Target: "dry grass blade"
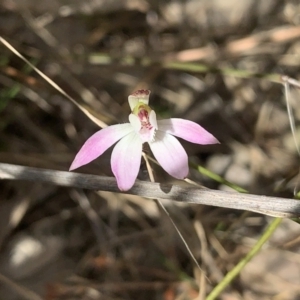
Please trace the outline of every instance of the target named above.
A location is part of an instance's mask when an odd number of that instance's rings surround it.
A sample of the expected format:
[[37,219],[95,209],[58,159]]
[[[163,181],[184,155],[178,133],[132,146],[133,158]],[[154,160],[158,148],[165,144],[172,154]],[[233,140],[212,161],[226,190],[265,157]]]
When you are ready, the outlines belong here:
[[73,98],[57,85],[57,84],[41,71],[37,68],[28,60],[18,51],[8,42],[2,37],[0,35],[0,42],[21,59],[33,69],[47,82],[55,89],[70,101],[76,106],[92,121],[99,126],[103,128],[107,126],[108,125],[95,117],[85,108],[81,105]]
[[287,80],[284,84],[286,100],[287,111],[290,123],[290,126],[294,141],[298,154],[300,155],[299,145],[297,140],[295,131],[296,131],[295,121],[290,102],[290,89],[288,81]]
[[[203,271],[195,257],[188,244],[184,238],[181,232],[173,219],[168,211],[163,204],[159,199],[154,199],[165,214],[171,222],[174,227],[180,238],[184,244],[187,250],[198,269],[202,272],[204,272]],[[147,168],[150,178],[151,182],[155,183],[154,175],[148,159],[147,160],[147,156],[144,152],[143,154],[143,157],[146,163]]]
[[0,282],[8,287],[13,291],[18,294],[21,298],[18,299],[35,300],[42,300],[43,298],[26,288],[16,283],[7,277],[2,274],[0,274]]

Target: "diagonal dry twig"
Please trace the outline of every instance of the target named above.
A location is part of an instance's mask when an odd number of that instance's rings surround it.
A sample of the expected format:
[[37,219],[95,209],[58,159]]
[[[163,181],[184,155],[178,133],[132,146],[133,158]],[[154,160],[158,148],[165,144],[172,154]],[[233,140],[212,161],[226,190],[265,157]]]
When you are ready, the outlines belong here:
[[27,287],[23,286],[16,282],[12,280],[6,276],[0,273],[0,282],[15,293],[16,294],[22,298],[17,298],[19,299],[32,300],[42,300],[44,299],[34,292],[28,289]]
[[22,60],[29,66],[37,73],[47,82],[62,95],[65,97],[72,103],[77,107],[92,121],[99,126],[103,128],[107,126],[107,124],[96,117],[86,108],[82,105],[81,105],[73,98],[68,94],[59,86],[51,79],[36,67],[18,51],[10,44],[7,40],[0,36],[0,42],[6,47],[13,53]]
[[[215,206],[234,209],[253,211],[267,215],[279,217],[289,217],[300,218],[300,201],[292,199],[254,195],[205,189],[195,186],[182,186],[171,184],[164,184],[141,181],[137,180],[132,189],[124,193],[131,194],[153,199],[167,199],[175,201],[198,204]],[[13,180],[21,180],[37,182],[44,182],[61,186],[81,188],[86,189],[107,191],[120,193],[115,179],[111,177],[100,176],[87,174],[73,173],[46,169],[42,169],[10,164],[0,163],[0,179]]]

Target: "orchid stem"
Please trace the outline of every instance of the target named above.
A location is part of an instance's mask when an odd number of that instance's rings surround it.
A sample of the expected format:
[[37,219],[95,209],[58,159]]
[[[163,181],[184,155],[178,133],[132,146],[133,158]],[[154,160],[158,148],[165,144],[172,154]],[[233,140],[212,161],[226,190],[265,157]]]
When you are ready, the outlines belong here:
[[211,292],[206,298],[206,300],[213,300],[217,298],[220,294],[238,275],[250,260],[259,252],[262,247],[269,239],[274,232],[278,227],[280,224],[282,220],[282,218],[274,218],[271,223],[266,229],[260,238],[255,245],[247,255],[230,271],[227,274],[224,278]]

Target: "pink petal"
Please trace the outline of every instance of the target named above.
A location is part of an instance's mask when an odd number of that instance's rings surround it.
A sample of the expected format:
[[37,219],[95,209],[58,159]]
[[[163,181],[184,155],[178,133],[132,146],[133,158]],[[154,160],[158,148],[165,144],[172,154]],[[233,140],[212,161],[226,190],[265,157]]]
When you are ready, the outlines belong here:
[[74,160],[71,165],[70,170],[73,170],[90,162],[98,157],[110,147],[120,139],[128,134],[133,131],[131,124],[127,123],[123,124],[114,125],[107,127],[97,132],[90,137],[84,144],[80,150],[77,154]]
[[158,130],[166,132],[186,140],[193,143],[202,144],[215,144],[219,142],[214,136],[198,124],[194,122],[188,120],[176,118],[170,118],[172,119],[158,120]]
[[118,186],[120,190],[125,191],[129,190],[133,185],[137,177],[140,168],[142,149],[142,142],[140,138],[137,133],[133,132],[120,140],[115,147],[112,153],[111,162],[111,167],[114,174],[116,178]]
[[184,149],[177,139],[173,136],[167,133],[164,133],[160,131],[156,131],[155,141],[149,144],[155,158],[160,164],[164,170],[172,176],[179,179],[184,179],[188,174],[189,169],[188,166],[188,158],[186,153]]

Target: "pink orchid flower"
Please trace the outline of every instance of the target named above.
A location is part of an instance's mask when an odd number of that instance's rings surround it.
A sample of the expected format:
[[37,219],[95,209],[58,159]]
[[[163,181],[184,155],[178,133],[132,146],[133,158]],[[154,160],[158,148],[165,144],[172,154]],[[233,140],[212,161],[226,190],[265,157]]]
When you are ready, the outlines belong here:
[[172,176],[178,179],[183,179],[187,176],[189,171],[188,164],[188,157],[184,149],[175,136],[197,144],[212,144],[219,143],[215,137],[199,125],[191,121],[177,118],[166,119],[157,121],[155,112],[148,106],[150,90],[139,90],[128,97],[129,104],[132,112],[129,116],[129,123],[114,125],[105,128],[97,132],[88,139],[77,154],[70,168],[72,170],[89,163],[104,153],[110,147],[117,142],[113,150],[111,158],[111,165],[112,171],[116,178],[119,189],[123,191],[129,190],[133,185],[137,177],[140,168],[143,143],[148,142],[154,156],[164,170]]

